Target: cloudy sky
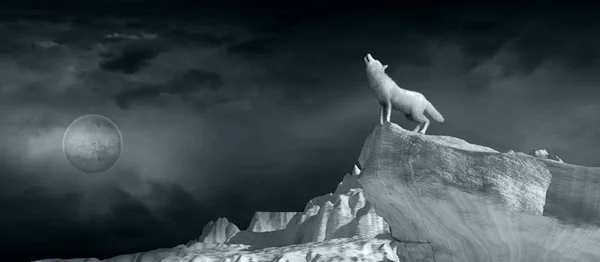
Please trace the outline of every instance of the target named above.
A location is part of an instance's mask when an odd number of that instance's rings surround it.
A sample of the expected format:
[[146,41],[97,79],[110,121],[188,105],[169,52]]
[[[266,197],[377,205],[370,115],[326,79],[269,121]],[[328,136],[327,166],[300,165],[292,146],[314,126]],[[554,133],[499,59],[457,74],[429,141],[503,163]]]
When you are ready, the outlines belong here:
[[[504,151],[512,150],[526,152],[533,148],[545,148],[571,163],[600,167],[600,115],[600,84],[599,63],[600,27],[591,7],[468,6],[445,6],[413,3],[383,8],[334,3],[287,6],[281,3],[266,8],[265,0],[243,9],[241,1],[231,1],[228,7],[178,2],[179,6],[161,6],[161,1],[61,1],[57,5],[25,10],[18,5],[35,1],[18,1],[0,14],[0,205],[0,250],[13,261],[54,257],[107,257],[185,243],[199,236],[206,222],[225,216],[244,230],[254,211],[301,211],[310,198],[333,191],[343,175],[353,168],[364,140],[379,121],[379,106],[367,87],[362,57],[368,52],[389,66],[388,73],[403,87],[424,93],[444,116],[446,123],[432,123],[428,133],[455,136]],[[68,162],[61,149],[62,136],[68,124],[79,116],[92,113],[105,115],[120,127],[125,145],[118,165],[104,173],[91,175],[78,172]],[[396,112],[391,120],[411,130],[414,126]]]

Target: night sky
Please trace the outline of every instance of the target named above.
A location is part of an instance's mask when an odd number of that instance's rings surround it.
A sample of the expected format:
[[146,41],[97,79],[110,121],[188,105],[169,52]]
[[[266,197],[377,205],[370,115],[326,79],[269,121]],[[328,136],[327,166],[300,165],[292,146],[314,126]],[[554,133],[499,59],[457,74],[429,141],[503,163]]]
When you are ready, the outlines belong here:
[[[445,117],[446,123],[433,122],[427,133],[453,136],[500,150],[527,152],[533,148],[545,148],[569,163],[600,167],[600,60],[600,6],[553,6],[514,4],[454,5],[420,1],[307,2],[227,1],[49,1],[52,5],[30,0],[6,1],[0,11],[0,247],[1,261],[19,261],[57,257],[106,257],[183,244],[199,236],[206,222],[224,216],[244,230],[255,211],[301,211],[309,199],[333,191],[341,178],[353,168],[365,138],[379,121],[379,106],[367,85],[363,58],[368,52],[388,66],[387,72],[402,87],[423,93]],[[68,124],[80,115],[101,114],[116,122],[123,134],[124,148],[118,164],[103,174],[84,174],[71,167],[61,149],[62,136]],[[412,130],[416,124],[407,122],[400,113],[392,113],[392,121]]]

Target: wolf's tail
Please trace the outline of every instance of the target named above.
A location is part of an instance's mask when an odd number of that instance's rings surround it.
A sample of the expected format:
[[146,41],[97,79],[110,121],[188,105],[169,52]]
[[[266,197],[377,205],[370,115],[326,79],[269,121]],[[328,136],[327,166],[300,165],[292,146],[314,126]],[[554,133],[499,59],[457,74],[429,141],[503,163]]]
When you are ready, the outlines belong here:
[[439,122],[444,122],[444,118],[435,108],[432,104],[428,102],[428,104],[425,109],[425,112],[430,115],[433,119]]

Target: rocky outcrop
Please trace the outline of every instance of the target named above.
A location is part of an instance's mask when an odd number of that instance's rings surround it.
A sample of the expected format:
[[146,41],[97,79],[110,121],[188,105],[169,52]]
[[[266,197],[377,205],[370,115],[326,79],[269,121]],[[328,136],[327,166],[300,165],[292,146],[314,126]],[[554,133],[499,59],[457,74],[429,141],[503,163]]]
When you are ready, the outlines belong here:
[[233,236],[227,244],[239,244],[250,245],[255,249],[267,247],[278,247],[311,242],[316,242],[339,238],[358,237],[372,238],[381,235],[389,234],[389,225],[380,217],[366,200],[361,187],[357,180],[360,170],[355,166],[351,175],[347,174],[334,192],[310,200],[303,212],[296,213],[287,223],[284,229],[265,232],[252,231],[252,227]]
[[198,240],[199,242],[204,243],[223,243],[227,241],[236,234],[240,231],[236,225],[228,221],[227,218],[220,218],[215,221],[211,221],[204,227],[201,235]]
[[530,155],[543,159],[546,159],[562,163],[564,163],[564,161],[556,155],[554,154],[549,154],[546,149],[533,149],[530,151]]
[[[387,123],[376,127],[366,141],[359,159],[362,170],[358,182],[362,185],[366,198],[380,215],[390,224],[392,237],[398,244],[397,254],[401,261],[600,261],[600,230],[596,228],[583,229],[564,225],[557,219],[542,216],[547,195],[552,193],[551,182],[555,183],[552,172],[547,168],[549,162],[525,154],[499,153],[492,149],[471,144],[463,140],[442,136],[424,135],[405,130],[394,124]],[[553,213],[561,213],[566,207],[556,199]],[[562,198],[575,197],[562,191]]]
[[339,238],[359,236],[364,237],[374,237],[381,234],[389,233],[389,227],[382,217],[378,216],[375,211],[366,200],[362,189],[357,181],[359,169],[356,166],[352,174],[347,174],[337,188],[334,193],[315,198],[310,201],[305,208],[304,212],[297,215],[292,219],[286,228],[288,241],[298,243],[304,243]]
[[268,232],[282,230],[286,227],[288,223],[298,212],[255,212],[247,231],[258,232]]

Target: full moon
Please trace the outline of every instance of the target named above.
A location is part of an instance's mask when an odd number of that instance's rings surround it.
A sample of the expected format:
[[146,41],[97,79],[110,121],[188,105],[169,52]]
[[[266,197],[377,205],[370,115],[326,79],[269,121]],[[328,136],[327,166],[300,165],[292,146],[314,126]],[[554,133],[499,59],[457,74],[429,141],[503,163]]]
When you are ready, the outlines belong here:
[[86,173],[98,173],[103,172],[109,169],[116,163],[120,156],[122,150],[123,144],[122,136],[116,124],[109,119],[103,116],[94,114],[88,114],[80,117],[73,121],[66,129],[63,139],[63,150],[69,162],[77,169]]

